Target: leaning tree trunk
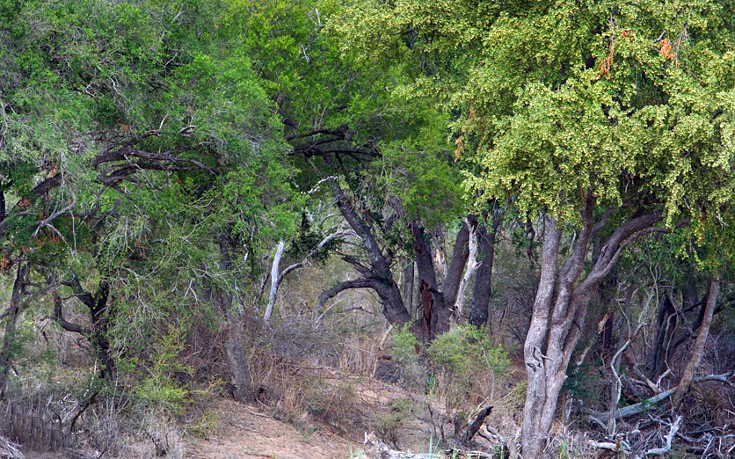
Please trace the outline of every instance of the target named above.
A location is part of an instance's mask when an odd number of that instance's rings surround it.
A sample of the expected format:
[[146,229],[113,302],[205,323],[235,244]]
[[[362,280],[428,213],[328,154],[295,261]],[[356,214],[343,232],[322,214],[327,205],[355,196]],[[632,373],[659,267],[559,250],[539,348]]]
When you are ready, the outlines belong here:
[[702,322],[698,330],[694,348],[683,374],[678,387],[673,397],[673,404],[676,409],[680,408],[686,394],[690,387],[696,370],[700,363],[704,353],[705,344],[708,337],[720,287],[720,281],[719,277],[713,277],[710,282],[710,286]]
[[605,220],[596,225],[593,220],[594,198],[588,195],[582,214],[583,225],[573,244],[571,254],[562,267],[558,266],[562,232],[552,217],[548,223],[544,241],[541,265],[541,275],[534,305],[532,318],[524,347],[524,353],[528,382],[522,430],[523,457],[542,458],[564,381],[569,361],[579,339],[589,303],[593,292],[614,266],[627,245],[641,235],[651,231],[654,225],[661,220],[661,213],[647,215],[629,220],[618,227],[605,243],[598,258],[585,278],[581,280],[591,239],[604,226]]
[[403,301],[399,287],[395,281],[391,269],[392,258],[381,250],[372,228],[359,214],[337,181],[333,177],[329,182],[339,210],[351,228],[361,238],[367,257],[367,263],[350,256],[344,256],[343,260],[351,264],[360,275],[357,279],[342,282],[323,292],[319,298],[319,304],[323,305],[327,300],[334,297],[343,291],[350,289],[366,288],[373,289],[380,298],[383,308],[383,314],[390,324],[397,326],[401,326],[411,321],[411,317]]
[[16,278],[14,282],[11,296],[11,300],[7,315],[2,349],[0,349],[0,399],[4,399],[6,394],[8,376],[12,360],[12,349],[14,341],[17,321],[21,311],[22,300],[29,271],[28,263],[20,262],[17,269]]

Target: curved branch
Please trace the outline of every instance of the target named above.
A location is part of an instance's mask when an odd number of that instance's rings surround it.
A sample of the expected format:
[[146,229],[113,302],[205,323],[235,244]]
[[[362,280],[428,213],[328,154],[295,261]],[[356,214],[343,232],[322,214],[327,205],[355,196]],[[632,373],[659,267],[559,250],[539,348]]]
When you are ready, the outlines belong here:
[[342,282],[324,291],[319,297],[319,307],[323,306],[326,301],[336,296],[340,293],[346,290],[364,288],[371,288],[375,290],[379,289],[379,282],[375,279],[367,279],[362,278],[358,279],[352,280]]
[[70,322],[65,319],[63,315],[63,300],[57,291],[53,291],[54,310],[52,318],[65,330],[70,332],[77,333],[83,336],[87,337],[90,335],[90,331],[85,327],[76,323]]

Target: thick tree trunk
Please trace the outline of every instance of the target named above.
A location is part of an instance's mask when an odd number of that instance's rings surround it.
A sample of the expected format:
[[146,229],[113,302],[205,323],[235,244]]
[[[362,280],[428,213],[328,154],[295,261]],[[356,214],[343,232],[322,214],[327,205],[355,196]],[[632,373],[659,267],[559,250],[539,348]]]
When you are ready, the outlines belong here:
[[523,457],[542,458],[571,356],[579,339],[592,293],[613,268],[627,245],[641,235],[649,231],[661,218],[660,214],[650,214],[627,221],[618,227],[608,239],[597,260],[585,278],[580,281],[592,237],[602,226],[593,224],[594,198],[588,196],[582,214],[583,226],[575,238],[571,254],[562,267],[558,268],[558,257],[562,233],[553,219],[549,221],[544,239],[540,278],[531,322],[524,347],[524,356],[527,368],[528,383],[522,430]]
[[453,308],[456,302],[457,296],[459,292],[461,282],[463,278],[463,274],[469,258],[469,242],[472,232],[470,227],[465,222],[460,229],[456,237],[451,260],[442,285],[442,289],[446,308]]
[[421,302],[421,306],[423,313],[423,334],[421,338],[425,341],[429,341],[438,335],[449,330],[449,311],[445,306],[444,297],[439,288],[428,238],[422,226],[418,222],[414,222],[410,225],[414,240],[414,252],[415,252]]
[[470,314],[469,323],[479,328],[484,328],[487,323],[489,315],[489,305],[492,289],[492,274],[494,262],[494,248],[496,234],[499,227],[499,219],[496,212],[493,212],[492,223],[492,229],[488,231],[487,223],[487,218],[478,224],[477,231],[477,236],[479,244],[479,256],[480,262],[476,274],[472,300],[470,310]]
[[20,315],[22,305],[22,301],[29,271],[28,265],[24,262],[20,262],[17,269],[16,278],[14,282],[11,296],[11,300],[7,315],[2,349],[0,349],[0,399],[4,399],[6,395],[9,371],[12,364],[12,349],[14,341],[18,316]]
[[541,265],[541,274],[534,304],[531,322],[524,345],[524,357],[528,379],[522,431],[522,449],[524,457],[541,459],[546,440],[547,432],[543,430],[542,424],[543,405],[547,397],[546,372],[546,366],[543,353],[548,332],[548,324],[554,297],[558,266],[558,258],[559,248],[562,231],[556,227],[556,222],[552,219],[547,226],[543,246]]
[[678,387],[673,397],[673,404],[676,409],[680,408],[685,396],[690,388],[695,372],[701,361],[704,353],[705,344],[708,337],[720,287],[720,281],[719,277],[713,277],[710,282],[710,286],[702,322],[698,330],[694,347],[690,358],[684,371]]
[[368,261],[367,266],[353,257],[346,256],[342,258],[353,265],[360,274],[361,278],[343,282],[329,289],[321,294],[319,300],[321,304],[345,290],[356,288],[371,288],[377,293],[383,306],[383,314],[390,324],[398,326],[411,322],[411,317],[404,304],[400,290],[392,275],[391,266],[391,258],[383,253],[371,228],[360,216],[336,180],[332,178],[329,182],[339,210],[351,228],[362,240]]

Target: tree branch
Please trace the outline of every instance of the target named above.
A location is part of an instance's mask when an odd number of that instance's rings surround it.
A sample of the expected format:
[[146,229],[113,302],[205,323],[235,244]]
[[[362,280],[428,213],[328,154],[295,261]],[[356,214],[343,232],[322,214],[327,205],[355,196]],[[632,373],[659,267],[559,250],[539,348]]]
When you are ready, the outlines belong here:
[[[621,419],[643,413],[652,408],[654,405],[675,393],[679,386],[676,386],[641,402],[621,408],[617,411],[616,418]],[[732,385],[735,380],[735,371],[716,375],[709,375],[692,379],[692,383],[699,383],[715,381],[721,382]],[[599,421],[603,422],[607,422],[609,415],[608,413],[588,410],[589,415]]]
[[63,315],[63,300],[56,290],[53,294],[54,307],[53,318],[63,329],[70,332],[77,333],[83,336],[87,337],[91,334],[89,330],[81,325],[67,321]]
[[319,307],[323,306],[326,301],[336,296],[340,293],[348,289],[371,288],[377,290],[378,288],[378,281],[372,278],[368,279],[360,278],[360,279],[345,281],[338,284],[324,291],[319,297]]

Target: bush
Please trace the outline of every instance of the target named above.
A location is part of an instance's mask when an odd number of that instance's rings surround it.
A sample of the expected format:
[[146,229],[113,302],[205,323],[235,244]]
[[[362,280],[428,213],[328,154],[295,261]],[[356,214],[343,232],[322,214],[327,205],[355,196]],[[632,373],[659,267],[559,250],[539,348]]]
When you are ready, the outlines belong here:
[[511,364],[506,352],[499,346],[494,346],[485,332],[473,326],[459,325],[422,347],[408,327],[401,329],[393,338],[392,357],[401,364],[403,372],[403,381],[422,390],[427,394],[438,398],[443,405],[447,419],[457,426],[463,424],[470,410],[482,403],[487,404],[494,394],[497,376],[505,373]]

